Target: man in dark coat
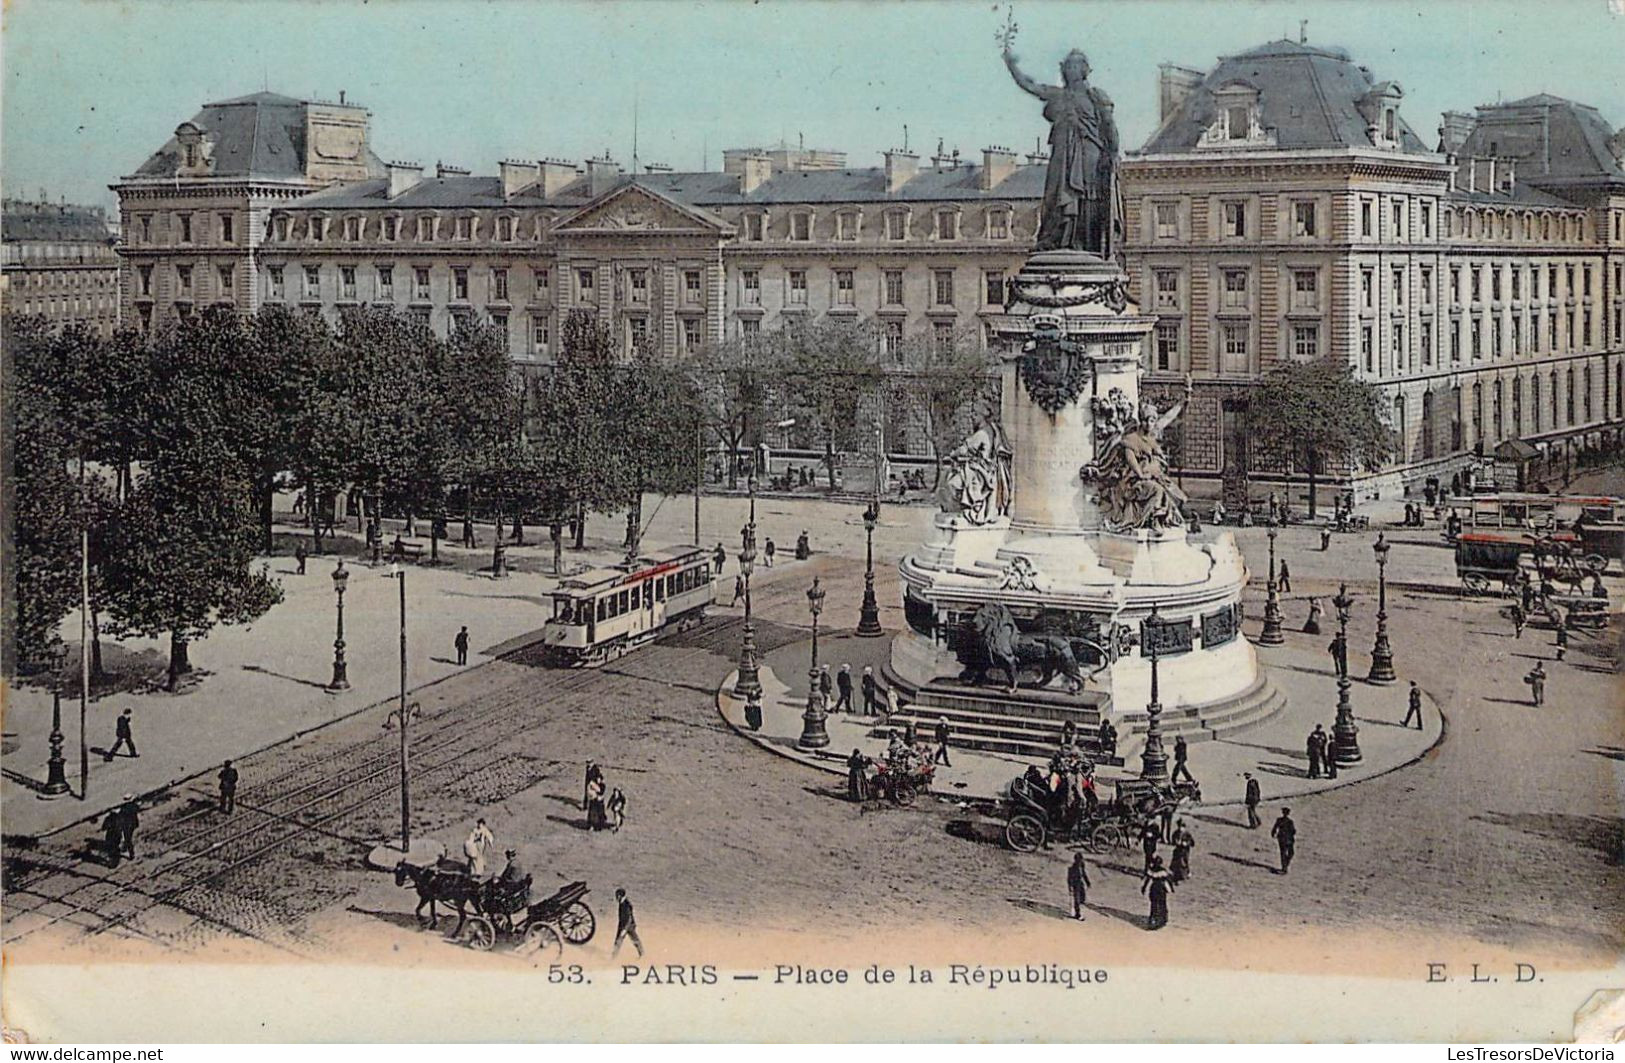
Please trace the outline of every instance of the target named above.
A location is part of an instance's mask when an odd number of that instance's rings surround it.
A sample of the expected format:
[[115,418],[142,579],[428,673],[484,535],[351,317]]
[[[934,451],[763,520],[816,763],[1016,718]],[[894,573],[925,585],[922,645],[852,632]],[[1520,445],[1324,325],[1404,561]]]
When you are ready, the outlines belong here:
[[1416,681],[1412,680],[1410,684],[1408,699],[1408,712],[1402,723],[1402,727],[1409,727],[1414,718],[1417,730],[1423,729],[1422,714],[1422,694]]
[[1279,851],[1281,868],[1280,874],[1287,874],[1295,852],[1295,823],[1290,817],[1290,808],[1283,808],[1280,816],[1273,826],[1271,834],[1276,839]]
[[1338,766],[1332,745],[1330,734],[1327,733],[1321,744],[1321,756],[1323,768],[1326,778],[1335,780],[1338,776]]
[[1310,733],[1306,740],[1306,752],[1309,764],[1308,771],[1308,778],[1317,779],[1321,777],[1321,763],[1324,746],[1319,725],[1317,724],[1315,730]]
[[617,926],[612,954],[616,955],[623,942],[629,939],[636,948],[640,959],[645,953],[637,932],[633,907],[624,889],[618,888],[615,892],[617,903]]
[[132,709],[126,708],[116,720],[115,730],[116,738],[115,745],[103,756],[106,761],[112,761],[122,748],[127,745],[129,749],[129,755],[134,758],[140,756],[133,742],[132,729]]
[[1261,802],[1261,790],[1259,782],[1249,773],[1244,773],[1245,783],[1245,805],[1248,818],[1248,829],[1255,829],[1261,825],[1261,820],[1257,812],[1258,806]]
[[846,761],[848,769],[848,798],[855,803],[861,803],[868,798],[867,769],[870,760],[858,748],[854,748],[851,755]]
[[294,555],[297,565],[297,573],[300,575],[305,575],[307,565],[308,555],[302,540],[296,544]]
[[1287,593],[1291,592],[1291,578],[1289,569],[1286,560],[1282,559],[1278,567],[1278,588],[1280,592]]
[[878,710],[877,693],[877,686],[871,666],[865,666],[860,685],[863,699],[863,711],[866,716],[876,715]]
[[604,774],[594,761],[589,760],[586,764],[582,805],[584,812],[588,808],[590,792],[595,781],[602,785],[604,781]]
[[1190,855],[1194,847],[1194,836],[1186,827],[1183,820],[1179,820],[1171,839],[1173,853],[1169,869],[1173,882],[1182,882],[1190,877]]
[[733,597],[730,603],[730,608],[736,606],[745,596],[745,583],[743,575],[736,575]]
[[946,766],[950,766],[948,741],[950,734],[950,727],[946,717],[939,717],[935,727],[935,736],[937,748],[933,757],[933,763],[940,763]]
[[838,697],[833,711],[845,711],[849,713],[854,711],[852,700],[853,687],[849,664],[843,664],[836,678]]
[[1157,822],[1148,819],[1140,831],[1140,836],[1146,869],[1149,870],[1156,855],[1157,848],[1162,836],[1162,832]]
[[1186,782],[1196,783],[1188,768],[1188,745],[1183,734],[1176,736],[1174,747],[1174,763],[1169,782],[1177,782],[1183,777]]
[[713,555],[713,561],[716,574],[720,576],[727,559],[727,554],[720,540],[716,546]]
[[108,811],[103,818],[101,827],[108,866],[115,868],[119,866],[121,855],[121,821],[119,809],[115,808]]
[[766,567],[773,567],[776,547],[771,537],[766,539],[764,549],[764,559]]
[[456,651],[458,666],[467,666],[470,639],[467,627],[463,626],[454,639],[454,647]]
[[1074,918],[1080,921],[1085,919],[1083,912],[1087,904],[1087,891],[1092,884],[1088,876],[1083,854],[1077,851],[1072,865],[1068,869],[1067,880],[1074,911]]
[[239,772],[232,766],[232,761],[227,759],[218,775],[219,784],[220,812],[229,814],[235,810],[235,792],[239,776]]
[[826,707],[830,704],[830,700],[834,687],[833,680],[827,665],[823,665],[820,669],[818,680],[818,688]]
[[1116,729],[1108,719],[1102,719],[1099,729],[1098,741],[1102,757],[1116,757],[1117,735]]
[[134,844],[134,834],[139,825],[139,806],[133,794],[125,793],[123,802],[117,810],[119,834],[119,846],[124,855],[133,859],[135,855]]

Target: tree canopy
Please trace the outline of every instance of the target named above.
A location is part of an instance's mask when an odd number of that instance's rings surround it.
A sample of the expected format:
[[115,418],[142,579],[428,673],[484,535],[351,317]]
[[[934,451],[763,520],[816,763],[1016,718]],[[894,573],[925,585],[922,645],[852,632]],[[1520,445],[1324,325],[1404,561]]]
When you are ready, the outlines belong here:
[[1310,514],[1314,514],[1316,478],[1332,465],[1377,468],[1394,452],[1393,432],[1383,417],[1381,393],[1376,387],[1355,378],[1350,367],[1325,359],[1284,365],[1268,372],[1248,403],[1248,424],[1256,438],[1277,439],[1295,466],[1307,473],[1310,484]]

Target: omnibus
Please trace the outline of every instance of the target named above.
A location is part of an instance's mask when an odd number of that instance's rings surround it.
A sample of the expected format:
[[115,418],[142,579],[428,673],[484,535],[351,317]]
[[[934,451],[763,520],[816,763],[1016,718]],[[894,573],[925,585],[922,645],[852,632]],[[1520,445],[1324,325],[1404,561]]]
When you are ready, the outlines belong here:
[[553,592],[553,616],[543,624],[542,644],[550,661],[565,667],[596,666],[651,640],[670,627],[687,628],[703,617],[705,608],[713,602],[715,577],[709,553],[697,546],[673,546],[638,558],[636,564],[594,569],[562,581]]

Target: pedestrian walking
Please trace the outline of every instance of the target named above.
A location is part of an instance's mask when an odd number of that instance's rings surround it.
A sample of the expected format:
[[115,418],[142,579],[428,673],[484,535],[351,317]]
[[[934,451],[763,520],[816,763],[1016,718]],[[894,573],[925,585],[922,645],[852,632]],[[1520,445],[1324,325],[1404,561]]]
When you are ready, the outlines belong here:
[[618,908],[617,925],[612,956],[618,955],[618,952],[624,941],[630,940],[641,959],[644,954],[644,949],[637,931],[633,906],[624,889],[618,887],[615,893]]
[[1330,738],[1329,733],[1322,745],[1322,766],[1327,779],[1337,779],[1339,769]]
[[622,790],[617,787],[612,789],[606,804],[610,830],[617,833],[624,824],[627,800]]
[[1160,857],[1152,857],[1142,877],[1142,894],[1149,894],[1150,906],[1147,924],[1147,930],[1157,930],[1166,926],[1168,921],[1168,895],[1172,888],[1171,878]]
[[132,793],[126,793],[117,811],[120,849],[124,855],[131,859],[135,859],[134,836],[139,824],[139,806]]
[[297,574],[302,575],[306,575],[306,570],[308,555],[302,540],[295,545],[294,556],[297,566]]
[[296,493],[293,503],[293,509],[292,511],[294,515],[303,515],[306,511],[306,500],[304,491],[301,491]]
[[821,665],[818,679],[818,687],[825,705],[828,706],[834,687],[833,680],[827,665]]
[[739,574],[735,579],[733,596],[730,604],[730,608],[736,606],[745,596],[746,591],[745,586],[745,581],[743,575]]
[[1257,829],[1262,823],[1257,811],[1258,807],[1261,802],[1261,789],[1258,780],[1253,777],[1251,773],[1244,772],[1245,784],[1245,793],[1244,802],[1248,819],[1247,829]]
[[715,572],[720,577],[727,559],[727,554],[720,540],[716,545],[713,554],[713,561]]
[[1173,852],[1169,868],[1172,881],[1178,883],[1187,880],[1190,876],[1190,856],[1194,846],[1194,835],[1186,828],[1184,819],[1179,819],[1171,839]]
[[1283,593],[1290,593],[1292,589],[1290,571],[1286,561],[1283,557],[1278,567],[1278,584],[1279,590]]
[[1105,758],[1115,758],[1118,736],[1116,729],[1108,719],[1102,719],[1098,733],[1098,743],[1101,756]]
[[601,774],[589,783],[587,795],[587,823],[589,830],[598,831],[605,830],[609,826],[606,805],[606,785]]
[[1556,662],[1564,661],[1568,644],[1566,621],[1560,620],[1557,625],[1555,636]]
[[886,713],[888,720],[896,715],[900,712],[900,706],[895,687],[890,686],[885,689]]
[[1321,632],[1320,621],[1323,612],[1323,608],[1318,597],[1310,597],[1309,612],[1303,628],[1304,633],[1318,636]]
[[1322,528],[1319,533],[1320,537],[1320,552],[1328,552],[1332,534],[1330,528]]
[[469,635],[467,626],[463,626],[457,634],[454,640],[458,666],[467,666],[469,644]]
[[775,544],[770,536],[765,540],[764,553],[765,567],[773,567],[776,550]]
[[121,820],[118,807],[110,810],[104,815],[101,824],[104,848],[108,865],[113,868],[117,868],[121,858]]
[[231,759],[226,759],[218,775],[220,811],[227,814],[233,812],[235,807],[235,794],[239,776],[238,770],[234,768]]
[[1195,781],[1188,768],[1188,745],[1183,734],[1176,736],[1174,747],[1174,763],[1169,782],[1178,782],[1182,776],[1188,782],[1194,785]]
[[876,697],[877,687],[871,666],[865,666],[860,684],[863,701],[863,711],[865,716],[872,716],[876,714],[878,702]]
[[843,663],[839,672],[836,677],[836,683],[838,695],[834,711],[854,712],[852,699],[853,688],[850,665]]
[[795,556],[797,560],[807,560],[810,556],[810,543],[807,531],[802,530],[797,539],[795,549]]
[[595,782],[601,786],[604,781],[604,776],[602,771],[593,760],[588,760],[586,764],[583,795],[581,806],[583,811],[587,810],[592,788]]
[[1533,705],[1538,708],[1544,705],[1544,691],[1546,676],[1541,662],[1537,661],[1534,667],[1524,678],[1525,683],[1530,686]]
[[1087,903],[1087,891],[1092,884],[1088,876],[1083,853],[1077,852],[1067,874],[1068,887],[1076,920],[1082,921],[1086,918],[1083,913]]
[[848,799],[855,803],[861,803],[868,799],[867,768],[870,760],[858,748],[854,748],[851,755],[846,761],[848,769]]
[[945,766],[951,766],[948,743],[950,734],[949,722],[945,716],[940,716],[935,726],[935,736],[937,748],[933,757],[933,763],[939,763]]
[[1418,730],[1423,730],[1422,715],[1422,694],[1416,681],[1412,680],[1409,685],[1408,700],[1408,711],[1402,723],[1402,727],[1410,727],[1413,719]]
[[133,741],[132,726],[132,709],[126,708],[116,720],[115,727],[116,741],[112,748],[104,754],[104,761],[111,762],[123,747],[128,746],[130,757],[136,758],[140,756]]
[[488,853],[495,843],[494,835],[483,818],[479,818],[464,841],[463,850],[470,874],[476,877],[484,877],[488,872],[487,859]]
[[1146,869],[1149,869],[1156,858],[1156,853],[1162,834],[1160,827],[1157,823],[1148,819],[1142,826],[1140,830],[1140,839],[1144,856]]
[[1306,740],[1306,752],[1309,765],[1308,770],[1308,779],[1318,779],[1322,776],[1321,765],[1322,758],[1324,751],[1324,737],[1321,725],[1317,724]]
[[1280,874],[1287,874],[1294,855],[1296,827],[1290,816],[1290,809],[1283,807],[1280,816],[1273,826],[1271,834],[1278,846],[1280,861]]
[[1524,629],[1527,619],[1524,609],[1519,603],[1515,602],[1510,607],[1511,616],[1514,626],[1516,639],[1521,639],[1522,633]]

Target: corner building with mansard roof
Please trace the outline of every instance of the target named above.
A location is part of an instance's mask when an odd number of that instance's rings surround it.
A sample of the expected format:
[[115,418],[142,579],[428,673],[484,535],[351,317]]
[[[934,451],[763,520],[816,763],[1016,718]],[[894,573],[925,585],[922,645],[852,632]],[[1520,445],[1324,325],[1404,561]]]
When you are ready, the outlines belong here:
[[1255,493],[1303,474],[1245,428],[1247,398],[1262,373],[1287,362],[1329,357],[1351,365],[1357,376],[1380,386],[1400,451],[1383,471],[1328,470],[1364,498],[1391,495],[1432,475],[1442,478],[1509,439],[1523,439],[1551,452],[1582,445],[1617,445],[1625,408],[1625,143],[1591,107],[1547,95],[1445,115],[1432,149],[1405,120],[1401,85],[1379,79],[1340,50],[1280,40],[1227,58],[1207,73],[1164,64],[1159,75],[1160,128],[1124,164],[1130,271],[1141,307],[1159,316],[1147,368],[1170,388],[1188,372],[1196,386],[1177,456],[1193,491],[1239,498],[1250,480]]

